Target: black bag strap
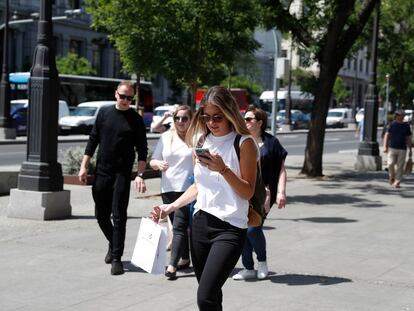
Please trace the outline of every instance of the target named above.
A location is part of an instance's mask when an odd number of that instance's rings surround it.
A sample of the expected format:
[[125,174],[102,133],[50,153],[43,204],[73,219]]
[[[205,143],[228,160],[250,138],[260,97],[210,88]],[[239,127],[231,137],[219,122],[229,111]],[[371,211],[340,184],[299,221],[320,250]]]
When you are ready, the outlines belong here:
[[239,134],[237,134],[234,141],[234,146],[239,162],[240,160],[240,143],[241,135]]

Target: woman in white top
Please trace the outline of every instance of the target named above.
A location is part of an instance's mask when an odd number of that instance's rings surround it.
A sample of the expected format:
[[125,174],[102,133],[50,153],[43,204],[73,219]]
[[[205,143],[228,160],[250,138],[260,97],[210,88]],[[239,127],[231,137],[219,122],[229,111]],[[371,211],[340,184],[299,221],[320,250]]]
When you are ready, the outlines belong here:
[[[248,201],[252,196],[255,190],[256,168],[252,163],[256,163],[258,156],[257,146],[250,134],[239,111],[238,105],[228,89],[218,86],[214,86],[205,93],[199,109],[196,113],[187,132],[186,141],[190,147],[197,147],[204,138],[203,148],[209,148],[209,155],[196,157],[194,169],[195,182],[182,196],[172,203],[156,207],[151,214],[154,221],[180,208],[197,199],[193,219],[191,231],[191,251],[193,266],[199,285],[197,293],[197,301],[199,310],[222,310],[222,293],[221,289],[239,259],[245,239],[247,227]],[[241,134],[240,147],[240,162],[234,148],[234,140],[237,134]]]
[[[161,194],[164,205],[174,201],[183,194],[192,183],[193,175],[193,169],[192,150],[185,144],[184,139],[192,117],[192,112],[189,106],[183,105],[177,108],[173,115],[174,126],[162,134],[153,153],[150,165],[153,169],[162,171],[161,184]],[[179,266],[178,264],[180,257],[182,258],[181,267],[188,267],[190,262],[189,255],[189,247],[188,230],[190,216],[189,213],[189,206],[178,210],[174,213],[169,214],[173,227],[173,236],[171,250],[170,262],[165,274],[170,280],[176,280],[176,271]]]

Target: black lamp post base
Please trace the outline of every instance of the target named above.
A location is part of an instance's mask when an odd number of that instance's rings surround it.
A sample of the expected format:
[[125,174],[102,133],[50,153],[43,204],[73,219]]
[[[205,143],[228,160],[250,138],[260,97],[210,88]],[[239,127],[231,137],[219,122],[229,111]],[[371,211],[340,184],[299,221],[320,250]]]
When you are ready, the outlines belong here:
[[62,174],[61,165],[57,162],[52,163],[38,162],[23,162],[22,164],[20,173],[18,177],[18,187],[20,190],[43,191],[63,191],[63,178]]
[[0,139],[16,139],[16,132],[15,128],[0,128]]

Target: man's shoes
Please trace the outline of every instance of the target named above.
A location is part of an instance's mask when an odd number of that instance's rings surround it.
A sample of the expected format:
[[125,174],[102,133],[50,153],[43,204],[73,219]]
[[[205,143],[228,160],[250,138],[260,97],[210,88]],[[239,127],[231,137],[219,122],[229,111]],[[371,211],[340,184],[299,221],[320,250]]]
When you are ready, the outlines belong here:
[[189,268],[190,264],[190,259],[180,259],[180,261],[179,261],[177,266],[177,270],[183,270]]
[[257,277],[259,279],[264,279],[266,278],[268,274],[268,270],[267,263],[266,261],[260,262],[260,261],[258,262]]
[[389,185],[393,185],[394,183],[394,178],[389,177]]
[[253,270],[244,269],[240,271],[232,277],[234,281],[235,280],[244,280],[253,279],[257,277],[256,272],[257,271]]
[[106,253],[105,259],[104,259],[106,264],[110,264],[112,261],[112,249],[110,245],[109,244],[107,255]]
[[122,261],[119,259],[113,259],[112,262],[111,271],[111,275],[120,275],[124,273],[124,270]]
[[401,186],[400,185],[400,181],[396,181],[394,184],[395,188],[400,188]]

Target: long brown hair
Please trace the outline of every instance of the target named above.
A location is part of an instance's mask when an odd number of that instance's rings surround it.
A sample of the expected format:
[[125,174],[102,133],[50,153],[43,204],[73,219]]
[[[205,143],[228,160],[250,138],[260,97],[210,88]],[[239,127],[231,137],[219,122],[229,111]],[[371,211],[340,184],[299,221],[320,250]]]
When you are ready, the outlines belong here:
[[210,131],[205,123],[201,121],[200,117],[204,112],[204,108],[207,104],[211,104],[219,109],[230,123],[232,130],[241,135],[251,135],[239,111],[239,106],[229,90],[227,88],[220,86],[213,86],[207,90],[203,97],[198,110],[195,114],[190,125],[186,135],[186,142],[190,147],[194,147],[198,144],[200,137],[204,136],[205,137]]

